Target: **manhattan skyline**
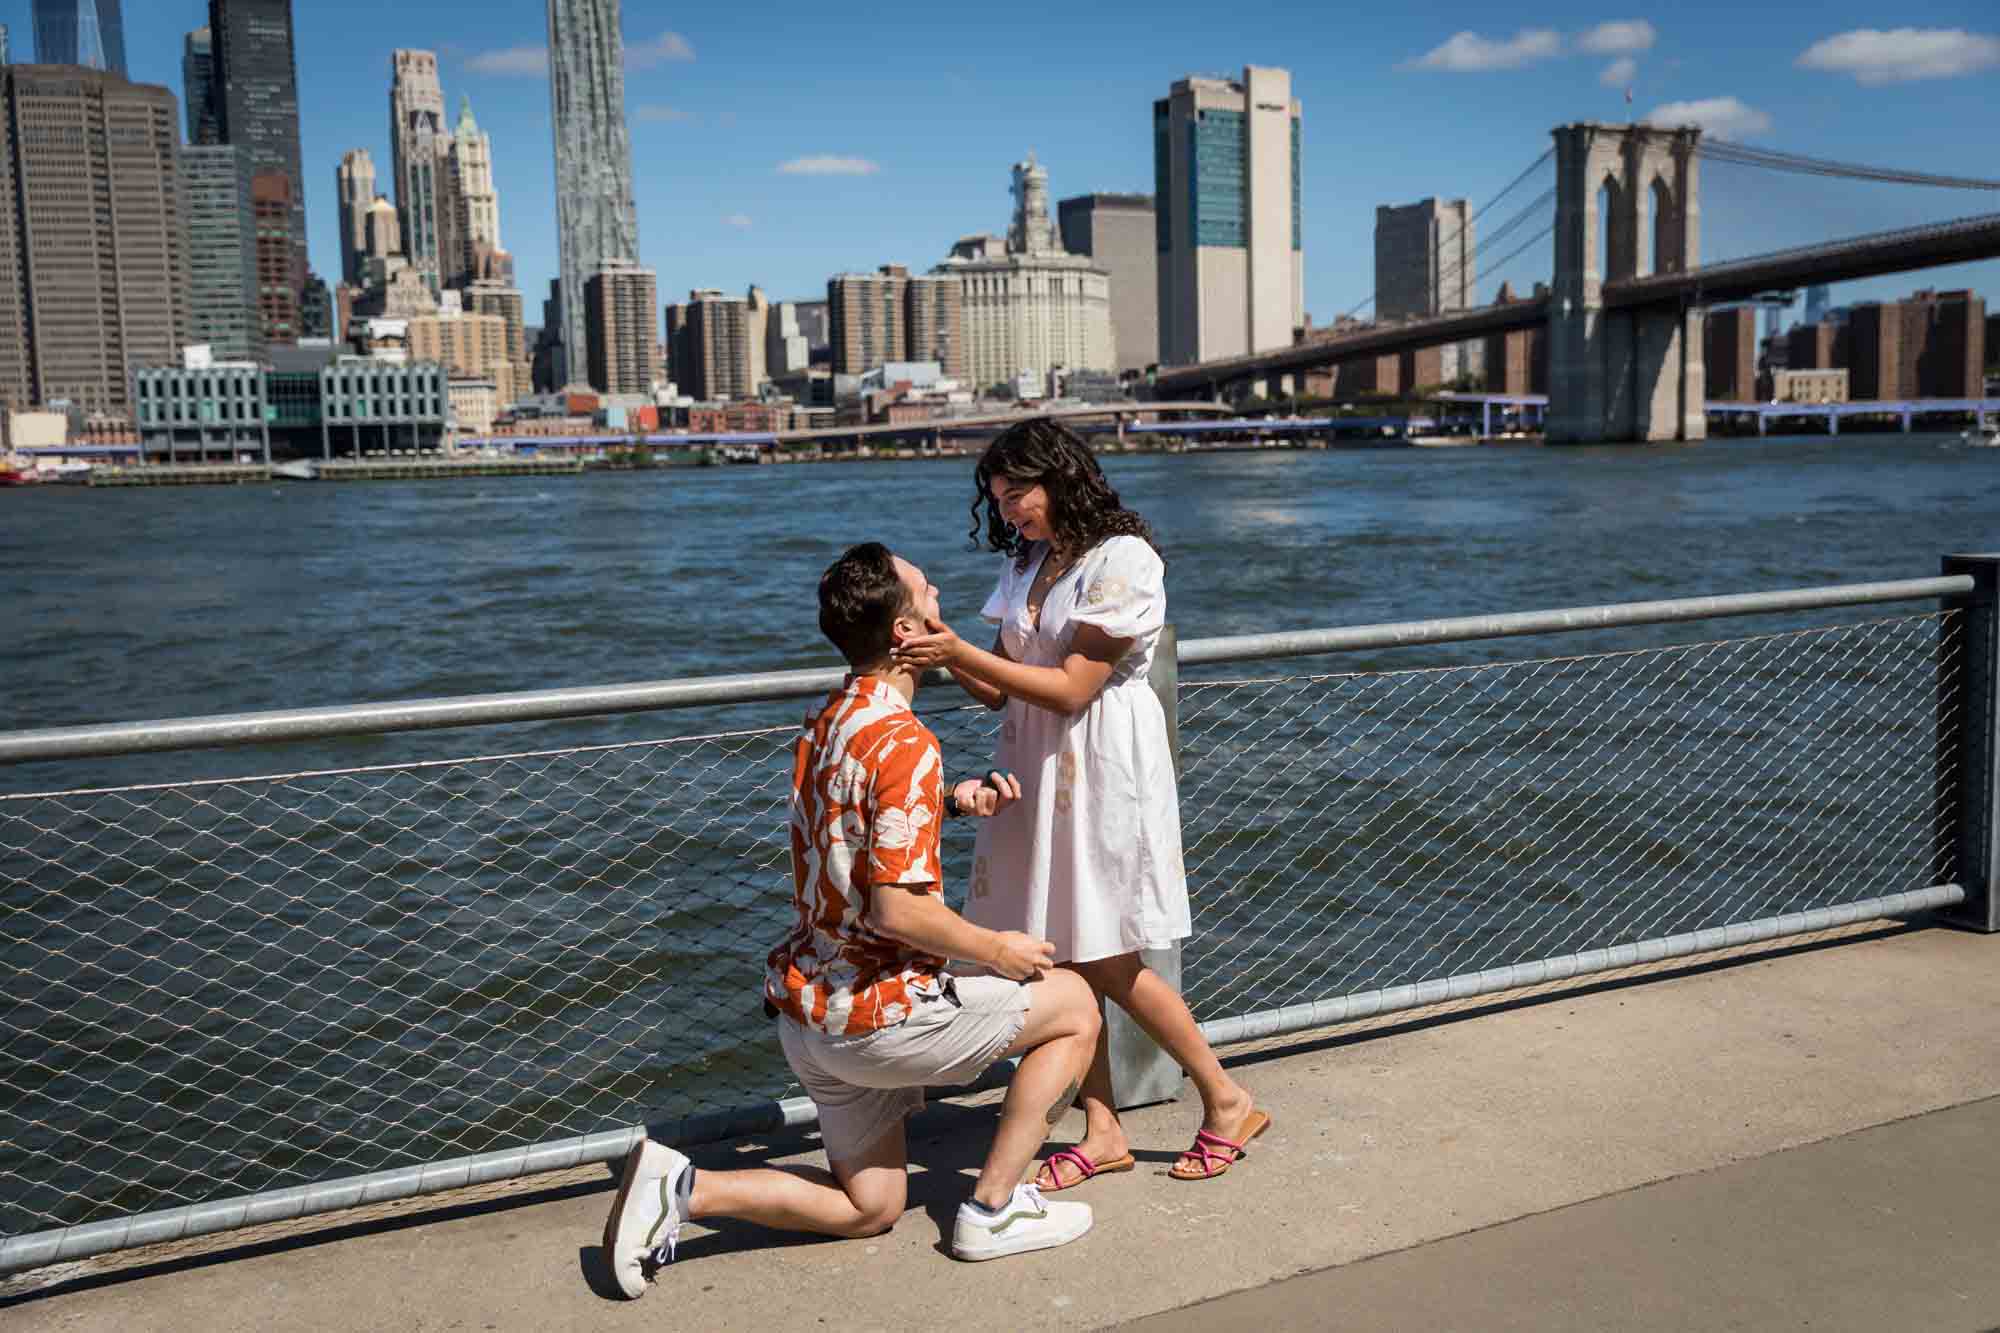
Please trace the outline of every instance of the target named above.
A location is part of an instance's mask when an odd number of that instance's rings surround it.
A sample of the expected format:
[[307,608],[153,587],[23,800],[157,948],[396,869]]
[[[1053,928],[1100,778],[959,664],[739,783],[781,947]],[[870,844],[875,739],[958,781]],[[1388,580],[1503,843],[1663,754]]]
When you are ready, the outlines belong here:
[[[927,270],[960,234],[1004,231],[1009,206],[994,169],[1034,149],[1049,170],[1052,197],[1152,189],[1151,104],[1175,78],[1261,62],[1289,69],[1307,114],[1302,181],[1306,309],[1322,324],[1371,293],[1373,208],[1435,195],[1484,203],[1547,147],[1555,123],[1693,111],[1729,137],[1822,156],[1973,176],[2000,176],[1986,133],[2000,40],[1983,5],[1916,4],[1895,19],[1913,31],[1852,37],[1882,21],[1860,4],[1828,4],[1805,19],[1705,4],[1670,16],[1566,6],[1508,13],[1486,7],[1385,14],[1363,26],[1270,4],[1232,11],[1224,32],[1212,8],[1172,4],[1074,14],[1059,33],[1011,29],[897,4],[863,27],[814,7],[719,13],[625,0],[626,92],[643,260],[657,271],[663,301],[698,286],[740,291],[754,281],[778,299],[817,296],[829,274],[896,261]],[[418,10],[384,0],[356,0],[339,7],[296,4],[308,222],[315,270],[338,274],[339,241],[331,178],[342,153],[356,147],[390,161],[386,100],[391,50],[435,49],[448,99],[469,96],[492,145],[506,238],[531,305],[558,271],[544,0],[447,1]],[[1709,259],[1989,210],[1992,196],[1705,170],[1704,258]],[[181,92],[182,35],[207,21],[203,0],[159,0],[125,16],[130,75]],[[1973,286],[2000,297],[2000,264],[1987,263],[1838,286],[1835,301],[1898,296],[1916,286]],[[1547,259],[1537,247],[1505,271],[1481,269],[1481,300],[1506,276],[1521,287]],[[15,34],[29,30],[27,0],[0,7]],[[1481,230],[1522,200],[1512,195]]]

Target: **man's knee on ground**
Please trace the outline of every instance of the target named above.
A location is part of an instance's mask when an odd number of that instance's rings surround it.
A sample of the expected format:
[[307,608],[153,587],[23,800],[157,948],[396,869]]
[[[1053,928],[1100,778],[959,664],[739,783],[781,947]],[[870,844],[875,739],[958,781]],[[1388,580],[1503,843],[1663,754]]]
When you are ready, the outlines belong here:
[[844,1190],[856,1215],[843,1230],[845,1237],[860,1238],[877,1235],[890,1230],[903,1213],[907,1198],[907,1176],[898,1175],[884,1180],[877,1173],[870,1173],[870,1177],[848,1180]]

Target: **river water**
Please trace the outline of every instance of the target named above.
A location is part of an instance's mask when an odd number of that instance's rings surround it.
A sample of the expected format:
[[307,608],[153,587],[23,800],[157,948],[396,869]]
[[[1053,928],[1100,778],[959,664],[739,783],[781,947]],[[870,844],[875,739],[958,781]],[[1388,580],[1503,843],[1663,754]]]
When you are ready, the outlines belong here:
[[[823,665],[833,661],[813,622],[816,574],[849,541],[883,538],[926,567],[958,627],[974,633],[996,557],[966,550],[969,462],[904,461],[421,483],[90,491],[46,486],[0,495],[0,556],[8,632],[0,646],[0,728],[9,729]],[[2000,453],[1957,447],[1952,436],[1886,436],[1713,442],[1701,448],[1556,450],[1527,447],[1122,456],[1106,460],[1125,501],[1153,520],[1170,563],[1170,609],[1182,638],[1927,575],[1945,552],[1993,547],[2000,536]]]
[[[781,705],[0,769],[0,1050],[0,1235],[729,1106],[783,1090],[784,1073],[754,1003],[762,953],[783,925],[785,728],[800,706]],[[1182,784],[1198,922],[1188,966],[1198,1014],[1232,1013],[1813,905],[1795,886],[1851,879],[1871,893],[1921,885],[1941,871],[1930,804],[1931,648],[1937,624],[1621,659],[1614,677],[1571,654],[1700,642],[1923,613],[1923,606],[1462,645],[1321,660],[1311,670],[1363,674],[1281,687],[1199,683],[1299,671],[1278,663],[1194,672],[1183,705],[1191,767]],[[957,627],[974,634],[996,557],[967,550],[970,462],[939,460],[436,482],[96,491],[47,487],[0,494],[0,567],[6,574],[0,730],[831,665],[813,621],[816,575],[846,543],[882,538],[927,569]],[[1126,501],[1153,520],[1169,562],[1170,614],[1183,638],[1926,576],[1944,553],[2000,549],[2000,454],[1934,435],[1748,440],[1659,449],[1466,448],[1111,456],[1104,462]],[[979,762],[992,721],[925,699],[954,771]],[[967,837],[952,830],[950,874],[962,880]],[[1525,661],[1472,673],[1382,674]],[[1759,728],[1796,748],[1749,748]]]

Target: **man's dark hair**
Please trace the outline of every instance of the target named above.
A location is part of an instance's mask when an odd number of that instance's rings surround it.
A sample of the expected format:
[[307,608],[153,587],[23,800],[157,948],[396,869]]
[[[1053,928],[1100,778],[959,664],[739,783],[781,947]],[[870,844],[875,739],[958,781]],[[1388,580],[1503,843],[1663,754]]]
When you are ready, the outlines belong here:
[[818,587],[819,627],[853,667],[876,663],[891,652],[893,621],[911,606],[908,589],[898,575],[889,548],[878,542],[865,542],[848,548],[823,574]]

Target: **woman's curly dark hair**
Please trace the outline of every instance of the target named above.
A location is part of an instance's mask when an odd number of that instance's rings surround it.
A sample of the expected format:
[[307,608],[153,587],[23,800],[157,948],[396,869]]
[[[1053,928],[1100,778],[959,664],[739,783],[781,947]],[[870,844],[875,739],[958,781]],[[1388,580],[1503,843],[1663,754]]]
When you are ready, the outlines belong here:
[[982,455],[975,469],[975,498],[971,505],[971,549],[978,550],[983,529],[987,549],[1012,555],[1019,570],[1026,570],[1033,546],[1002,518],[999,505],[991,495],[991,484],[997,477],[1046,488],[1050,525],[1062,550],[1077,555],[1116,535],[1138,536],[1159,552],[1151,527],[1137,512],[1123,506],[1087,445],[1077,434],[1050,417],[1037,417],[1012,425],[995,438]]

